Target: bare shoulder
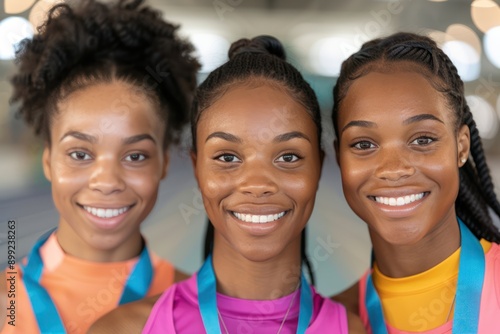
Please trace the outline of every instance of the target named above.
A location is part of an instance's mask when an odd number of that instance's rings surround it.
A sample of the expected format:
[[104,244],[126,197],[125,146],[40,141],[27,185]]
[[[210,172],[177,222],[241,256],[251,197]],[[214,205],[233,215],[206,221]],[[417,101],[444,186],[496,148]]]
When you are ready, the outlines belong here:
[[121,306],[106,314],[100,318],[92,325],[87,333],[90,334],[102,334],[141,333],[146,323],[152,309],[155,303],[161,295],[158,295],[150,297]]
[[331,299],[344,305],[348,311],[356,315],[359,315],[359,281],[352,285],[352,286],[336,295],[332,296]]
[[[0,272],[0,309],[4,310],[7,309],[8,298],[7,297],[7,285],[5,269]],[[5,325],[6,317],[2,316],[0,318],[0,330],[2,330],[4,326]]]
[[351,312],[347,312],[348,328],[348,332],[351,334],[361,334],[366,333],[366,331],[361,320],[359,316]]

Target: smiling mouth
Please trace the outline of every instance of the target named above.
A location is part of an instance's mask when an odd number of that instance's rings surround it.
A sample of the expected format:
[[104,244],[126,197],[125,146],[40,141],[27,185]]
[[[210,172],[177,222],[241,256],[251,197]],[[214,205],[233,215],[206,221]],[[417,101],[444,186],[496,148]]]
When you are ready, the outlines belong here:
[[232,215],[236,217],[237,219],[248,223],[263,224],[275,221],[283,217],[289,211],[284,211],[279,213],[266,215],[256,215],[240,213],[232,211],[231,210]]
[[417,201],[421,199],[429,194],[429,192],[424,192],[420,193],[414,194],[398,197],[393,197],[369,196],[370,198],[378,203],[379,203],[390,206],[403,206]]
[[92,215],[101,218],[112,218],[120,215],[128,211],[132,206],[126,206],[119,208],[99,208],[87,206],[81,206],[82,208]]

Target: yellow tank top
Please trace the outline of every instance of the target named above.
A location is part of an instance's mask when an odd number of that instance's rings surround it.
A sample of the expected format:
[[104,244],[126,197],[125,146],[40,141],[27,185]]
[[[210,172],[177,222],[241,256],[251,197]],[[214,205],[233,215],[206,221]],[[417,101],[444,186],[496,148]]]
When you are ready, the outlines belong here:
[[[391,278],[383,275],[375,264],[373,272],[373,280],[381,300],[386,320],[390,325],[403,331],[420,332],[438,327],[453,317],[453,306],[458,275],[460,248],[445,260],[436,266],[426,271],[413,276],[401,278]],[[491,243],[483,239],[481,244],[486,254],[491,247]]]

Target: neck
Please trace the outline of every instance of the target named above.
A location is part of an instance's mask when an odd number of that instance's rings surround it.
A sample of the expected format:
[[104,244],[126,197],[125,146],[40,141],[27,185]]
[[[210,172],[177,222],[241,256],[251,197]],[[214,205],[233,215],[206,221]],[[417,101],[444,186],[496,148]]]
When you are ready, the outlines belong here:
[[92,262],[119,262],[128,260],[137,256],[140,254],[143,246],[143,241],[139,230],[131,236],[124,242],[114,247],[110,247],[105,237],[101,241],[99,237],[93,237],[86,238],[81,236],[69,226],[61,221],[56,232],[56,236],[59,244],[65,253],[80,259]]
[[236,298],[254,300],[273,300],[288,295],[297,289],[300,281],[301,273],[300,242],[300,237],[277,255],[267,259],[254,260],[235,250],[221,237],[216,235],[214,242],[213,261],[214,270],[217,280],[217,291],[225,295]]
[[443,261],[456,251],[460,246],[460,232],[457,220],[453,218],[435,227],[430,233],[414,244],[406,245],[391,244],[385,241],[372,231],[369,232],[373,243],[374,251],[377,265],[381,272],[388,277],[397,278],[412,276],[427,271]]

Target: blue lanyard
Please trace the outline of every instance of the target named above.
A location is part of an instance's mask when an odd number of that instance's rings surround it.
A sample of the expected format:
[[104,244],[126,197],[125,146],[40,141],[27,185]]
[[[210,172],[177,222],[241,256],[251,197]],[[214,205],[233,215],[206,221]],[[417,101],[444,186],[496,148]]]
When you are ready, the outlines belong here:
[[[205,329],[208,334],[221,334],[220,324],[218,317],[216,295],[216,280],[212,264],[212,256],[209,255],[197,275],[198,299],[200,311]],[[300,297],[300,306],[297,333],[303,334],[308,327],[312,317],[313,309],[313,301],[311,288],[302,272],[301,278]]]
[[[40,253],[40,248],[54,231],[51,230],[40,238],[33,247],[28,257],[28,261],[26,265],[22,266],[23,274],[23,280],[41,333],[59,333],[64,334],[66,332],[59,313],[52,299],[44,287],[41,286],[40,281],[43,270],[43,262]],[[144,247],[141,253],[138,261],[127,280],[125,287],[120,299],[119,305],[144,298],[149,289],[153,274],[153,270],[147,247]]]
[[[461,246],[458,279],[456,291],[455,309],[452,329],[454,334],[467,333],[477,333],[478,329],[481,297],[485,271],[485,262],[484,251],[480,243],[477,239],[462,221],[458,219],[460,229],[461,241]],[[371,327],[374,334],[388,334],[384,319],[383,312],[379,296],[373,284],[371,274],[369,274],[367,279],[366,296],[365,301]]]

